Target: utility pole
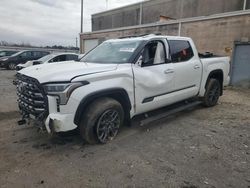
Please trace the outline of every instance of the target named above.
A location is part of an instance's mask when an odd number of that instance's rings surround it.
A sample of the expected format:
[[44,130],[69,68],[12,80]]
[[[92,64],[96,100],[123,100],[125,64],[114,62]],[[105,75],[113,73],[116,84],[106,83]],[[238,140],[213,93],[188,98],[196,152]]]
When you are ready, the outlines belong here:
[[143,7],[143,2],[140,2],[140,12],[139,25],[143,24],[142,23],[142,17],[143,9],[142,11]]
[[106,0],[106,10],[108,10],[108,0]]
[[246,9],[247,0],[244,0],[243,9],[243,10],[247,10]]
[[83,33],[83,0],[81,0],[81,33]]
[[78,48],[78,38],[76,36],[76,48]]

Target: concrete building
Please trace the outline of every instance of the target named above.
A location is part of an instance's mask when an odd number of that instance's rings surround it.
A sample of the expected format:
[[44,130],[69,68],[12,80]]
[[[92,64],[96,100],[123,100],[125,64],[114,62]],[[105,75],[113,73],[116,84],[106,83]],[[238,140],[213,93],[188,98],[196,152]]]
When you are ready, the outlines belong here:
[[250,8],[250,0],[245,1],[243,0],[150,0],[123,7],[107,11],[92,15],[92,30],[95,31],[107,29],[145,24],[158,22],[160,18],[160,15],[169,17],[175,20],[180,19],[193,17],[206,16],[228,12],[237,11]]
[[[249,81],[250,86],[250,38],[250,0],[151,0],[124,7],[92,15],[92,32],[80,34],[81,42],[81,52],[85,53],[100,43],[108,39],[130,36],[134,36],[155,33],[160,33],[164,35],[174,35],[187,36],[192,38],[200,52],[204,52],[208,51],[220,55],[224,55],[231,56],[233,67],[241,65],[240,69],[249,71],[245,73],[244,79]],[[237,82],[238,77],[233,75],[236,70],[232,67],[232,76],[235,79],[231,82]],[[238,57],[242,52],[241,47],[245,53],[244,59]],[[237,58],[242,62],[236,64]],[[239,67],[235,69],[239,70]]]

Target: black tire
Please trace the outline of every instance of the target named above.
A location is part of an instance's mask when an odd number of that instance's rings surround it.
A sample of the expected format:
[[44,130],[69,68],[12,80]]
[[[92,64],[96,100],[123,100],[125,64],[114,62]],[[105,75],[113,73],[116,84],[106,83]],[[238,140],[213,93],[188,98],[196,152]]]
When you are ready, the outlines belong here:
[[213,79],[213,78],[209,80],[206,88],[205,96],[203,98],[203,105],[207,107],[211,107],[216,105],[220,96],[221,92],[221,86],[220,82],[216,79]]
[[14,63],[9,63],[8,68],[10,70],[16,70],[16,64]]
[[123,124],[124,120],[124,111],[121,104],[117,101],[111,98],[101,98],[96,100],[87,107],[87,109],[83,115],[80,125],[80,133],[82,138],[90,144],[95,144],[100,143],[104,144],[111,140],[113,140],[117,134],[119,129]]

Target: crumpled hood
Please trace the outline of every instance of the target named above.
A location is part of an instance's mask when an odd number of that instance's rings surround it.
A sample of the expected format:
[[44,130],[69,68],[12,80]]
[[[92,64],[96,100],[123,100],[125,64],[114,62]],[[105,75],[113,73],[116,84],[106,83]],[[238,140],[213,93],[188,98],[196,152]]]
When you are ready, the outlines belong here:
[[41,83],[54,82],[63,82],[70,81],[74,78],[78,76],[91,74],[115,70],[117,68],[117,64],[107,64],[89,63],[70,61],[66,61],[68,62],[63,62],[47,64],[37,65],[25,68],[19,71],[18,73],[23,74],[27,76],[32,77],[36,79]]

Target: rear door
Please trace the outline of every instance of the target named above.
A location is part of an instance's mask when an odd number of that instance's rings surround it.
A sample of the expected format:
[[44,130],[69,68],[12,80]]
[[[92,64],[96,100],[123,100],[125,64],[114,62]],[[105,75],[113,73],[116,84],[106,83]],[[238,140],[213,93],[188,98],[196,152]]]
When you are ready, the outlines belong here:
[[136,114],[142,113],[151,110],[167,105],[169,103],[170,99],[168,94],[174,89],[174,76],[173,67],[172,63],[167,63],[168,53],[169,49],[166,40],[154,40],[146,44],[141,54],[142,54],[140,58],[137,63],[132,65],[133,70],[134,74],[135,92],[136,110]]
[[200,59],[199,59],[197,53],[196,55],[193,49],[196,47],[189,41],[185,40],[180,40],[176,39],[178,40],[168,40],[170,51],[171,60],[173,64],[173,68],[175,73],[175,87],[174,91],[179,95],[179,100],[185,99],[194,96],[198,94],[200,86],[202,71],[202,67]]

